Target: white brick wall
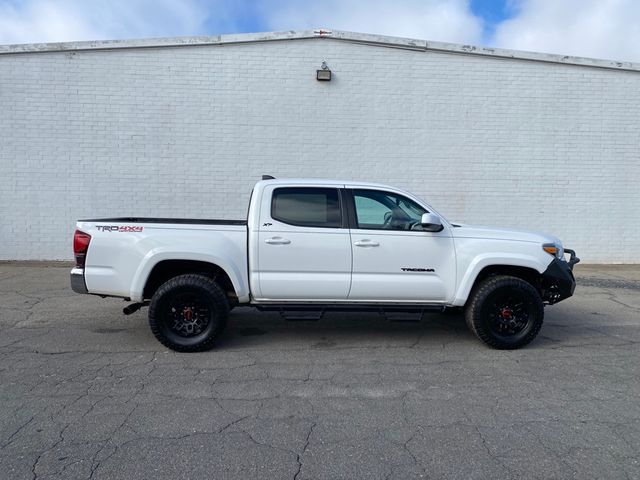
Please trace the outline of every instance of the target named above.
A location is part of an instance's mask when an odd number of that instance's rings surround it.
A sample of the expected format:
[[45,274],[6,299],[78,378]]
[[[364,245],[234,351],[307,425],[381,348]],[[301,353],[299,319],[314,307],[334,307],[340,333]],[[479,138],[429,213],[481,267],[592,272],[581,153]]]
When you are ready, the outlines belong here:
[[[245,216],[250,189],[260,175],[357,179],[395,184],[421,195],[452,220],[544,230],[557,234],[587,262],[640,262],[640,72],[430,51],[413,51],[327,39],[312,39],[226,45],[0,54],[0,259],[69,259],[75,218],[123,215],[240,218]],[[316,82],[314,73],[324,58],[334,74],[332,82]]]

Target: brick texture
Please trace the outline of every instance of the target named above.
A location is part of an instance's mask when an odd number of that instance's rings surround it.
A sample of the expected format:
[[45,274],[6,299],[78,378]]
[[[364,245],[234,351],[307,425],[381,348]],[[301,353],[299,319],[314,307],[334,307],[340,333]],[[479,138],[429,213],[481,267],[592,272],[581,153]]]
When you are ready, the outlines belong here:
[[[452,221],[534,229],[555,233],[587,262],[640,262],[640,73],[542,62],[387,48],[323,38],[245,44],[0,55],[0,259],[71,259],[71,235],[77,218],[132,215],[219,218],[244,218],[253,183],[264,173],[280,177],[310,177],[378,181],[406,188],[423,197]],[[332,82],[317,82],[314,73],[324,59],[333,72]]]

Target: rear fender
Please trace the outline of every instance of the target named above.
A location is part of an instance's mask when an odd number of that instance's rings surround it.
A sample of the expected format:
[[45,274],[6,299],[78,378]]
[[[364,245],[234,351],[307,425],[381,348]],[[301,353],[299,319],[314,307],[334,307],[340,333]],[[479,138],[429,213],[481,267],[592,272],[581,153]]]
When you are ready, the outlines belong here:
[[152,250],[147,253],[141,262],[134,276],[130,294],[132,301],[142,301],[145,286],[150,274],[158,263],[168,260],[186,260],[199,261],[213,264],[221,268],[228,276],[234,288],[240,304],[249,300],[249,291],[246,279],[246,266],[235,265],[226,258],[208,253],[194,252],[187,253],[174,251],[167,248],[160,247]]

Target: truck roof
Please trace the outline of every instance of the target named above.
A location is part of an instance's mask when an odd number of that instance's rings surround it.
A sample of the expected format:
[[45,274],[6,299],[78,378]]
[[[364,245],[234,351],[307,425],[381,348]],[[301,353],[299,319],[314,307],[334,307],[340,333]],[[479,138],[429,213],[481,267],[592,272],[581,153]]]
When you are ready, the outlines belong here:
[[325,185],[329,186],[344,185],[353,185],[383,188],[398,189],[389,185],[377,183],[349,180],[332,180],[312,178],[274,178],[259,181],[256,185],[261,184],[270,184],[289,185],[293,184],[298,185],[316,185],[320,186]]

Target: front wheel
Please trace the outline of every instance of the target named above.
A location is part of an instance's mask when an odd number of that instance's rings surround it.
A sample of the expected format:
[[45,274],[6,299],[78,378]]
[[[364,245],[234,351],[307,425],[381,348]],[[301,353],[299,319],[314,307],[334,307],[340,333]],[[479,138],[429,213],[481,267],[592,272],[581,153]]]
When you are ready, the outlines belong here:
[[215,339],[225,326],[230,307],[227,299],[221,288],[211,279],[205,276],[192,274],[176,276],[160,286],[151,299],[149,310],[149,323],[154,336],[164,345],[172,350],[186,352],[201,351],[211,348]]
[[494,276],[486,279],[472,292],[465,313],[466,322],[471,331],[481,340],[488,345],[497,349],[517,349],[530,343],[538,334],[543,324],[544,312],[543,302],[537,290],[529,283],[519,278],[508,276]]

